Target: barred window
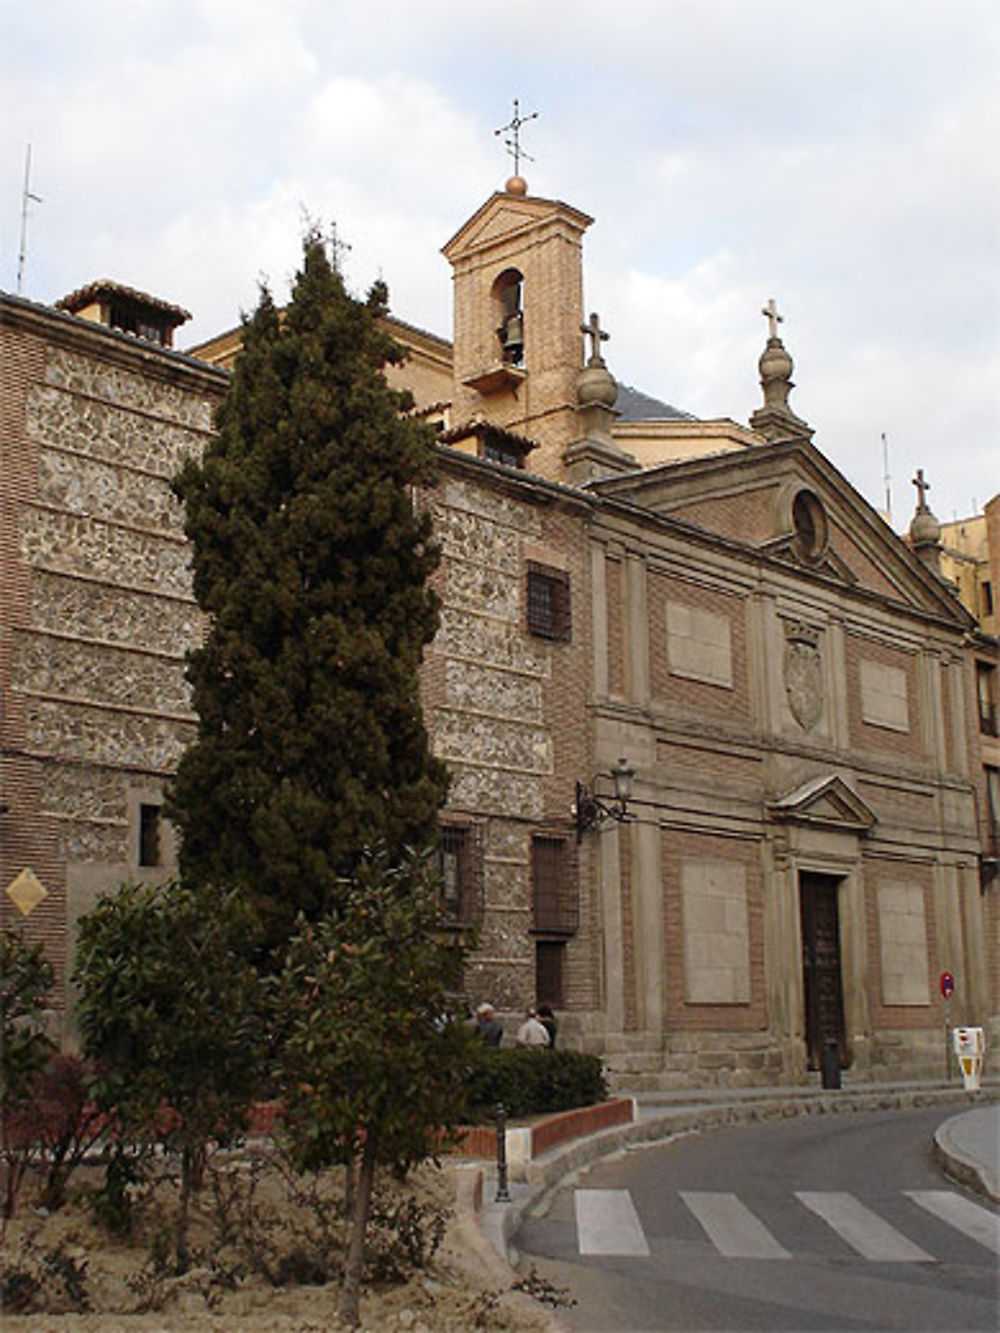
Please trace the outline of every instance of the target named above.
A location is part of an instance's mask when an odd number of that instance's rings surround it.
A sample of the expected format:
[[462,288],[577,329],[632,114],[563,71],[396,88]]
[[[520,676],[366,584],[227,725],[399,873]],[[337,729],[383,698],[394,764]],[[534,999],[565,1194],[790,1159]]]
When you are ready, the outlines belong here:
[[571,636],[570,597],[570,580],[568,572],[529,561],[527,575],[527,625],[529,632],[537,636],[557,641],[568,641]]
[[477,832],[473,826],[443,825],[440,830],[438,849],[438,870],[440,875],[442,904],[447,918],[458,924],[469,924],[479,919],[481,903],[481,879]]
[[158,805],[142,803],[139,807],[139,833],[138,861],[139,867],[155,867],[162,864],[161,838],[161,810]]
[[534,927],[535,931],[571,934],[578,928],[578,895],[576,891],[574,868],[568,840],[564,837],[539,834],[532,838],[532,878]]

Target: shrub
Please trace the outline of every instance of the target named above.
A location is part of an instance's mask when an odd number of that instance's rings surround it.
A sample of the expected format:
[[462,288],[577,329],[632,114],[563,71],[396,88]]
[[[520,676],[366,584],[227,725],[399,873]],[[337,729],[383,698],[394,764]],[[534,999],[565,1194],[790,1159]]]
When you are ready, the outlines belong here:
[[502,1103],[509,1116],[518,1117],[548,1112],[555,1112],[593,1104],[606,1098],[607,1087],[599,1057],[570,1050],[553,1050],[530,1048],[482,1048],[471,1073],[469,1098],[479,1118],[490,1118],[498,1103]]

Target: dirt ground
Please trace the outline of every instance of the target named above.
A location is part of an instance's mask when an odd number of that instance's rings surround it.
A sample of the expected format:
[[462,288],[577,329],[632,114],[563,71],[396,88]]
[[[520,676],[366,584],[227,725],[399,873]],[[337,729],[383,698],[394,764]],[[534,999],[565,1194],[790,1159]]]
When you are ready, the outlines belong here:
[[[1,1315],[7,1333],[190,1333],[214,1330],[245,1333],[322,1333],[337,1328],[338,1273],[346,1232],[342,1216],[343,1173],[339,1171],[301,1181],[273,1154],[254,1152],[211,1163],[192,1215],[191,1268],[181,1277],[172,1276],[166,1253],[176,1212],[176,1181],[163,1171],[159,1183],[136,1199],[132,1236],[115,1240],[94,1223],[86,1194],[101,1178],[95,1170],[75,1174],[67,1206],[50,1216],[39,1210],[27,1184],[16,1215],[5,1227],[0,1252],[0,1274],[7,1294]],[[552,1305],[519,1292],[462,1241],[455,1212],[455,1168],[447,1163],[440,1168],[425,1166],[405,1181],[380,1181],[373,1251],[361,1303],[362,1329],[375,1333],[467,1333],[477,1329],[532,1333],[551,1327]],[[13,1306],[25,1298],[49,1312],[17,1313]]]

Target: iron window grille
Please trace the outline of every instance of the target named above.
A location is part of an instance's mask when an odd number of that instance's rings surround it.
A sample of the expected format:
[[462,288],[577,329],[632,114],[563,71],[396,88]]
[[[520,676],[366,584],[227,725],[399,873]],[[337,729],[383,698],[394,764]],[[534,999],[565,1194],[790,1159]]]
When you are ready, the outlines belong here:
[[571,636],[570,591],[570,578],[568,572],[529,561],[527,572],[527,627],[531,634],[554,641],[568,641]]
[[579,899],[572,848],[574,844],[567,837],[536,833],[532,839],[533,929],[538,932],[566,935],[575,934],[579,924]]
[[477,924],[482,919],[483,899],[482,863],[479,830],[475,825],[441,825],[437,853],[437,866],[441,882],[441,899],[446,923],[460,926]]

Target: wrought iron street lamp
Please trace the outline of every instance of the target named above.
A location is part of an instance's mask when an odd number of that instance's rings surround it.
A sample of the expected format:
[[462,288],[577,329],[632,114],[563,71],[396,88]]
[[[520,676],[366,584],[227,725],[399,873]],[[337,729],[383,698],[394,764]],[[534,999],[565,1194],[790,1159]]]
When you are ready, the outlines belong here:
[[[576,783],[575,817],[578,841],[586,833],[597,829],[609,819],[624,822],[628,820],[628,803],[632,795],[632,787],[635,771],[623,757],[608,772],[596,774],[589,788],[581,782]],[[613,785],[613,796],[603,796],[597,792],[597,783],[603,779],[609,779]]]

